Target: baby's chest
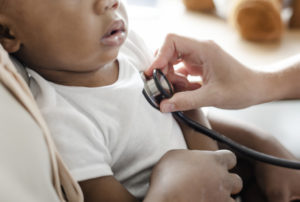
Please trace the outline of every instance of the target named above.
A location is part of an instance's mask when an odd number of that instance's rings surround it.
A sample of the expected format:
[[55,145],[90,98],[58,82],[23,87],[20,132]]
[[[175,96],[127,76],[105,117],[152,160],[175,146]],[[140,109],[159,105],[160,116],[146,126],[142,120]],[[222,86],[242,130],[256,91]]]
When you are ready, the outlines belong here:
[[[166,116],[157,111],[153,112],[152,106],[140,106],[140,104],[136,104],[130,107],[125,105],[121,108],[119,113],[115,113],[115,117],[110,113],[105,115],[99,123],[100,130],[106,141],[107,146],[112,155],[113,159],[117,161],[122,158],[124,155],[133,157],[138,155],[143,158],[152,154],[156,151],[165,150],[168,146],[169,142],[173,142],[170,139],[170,133],[173,131],[177,124],[171,116]],[[181,131],[178,127],[177,133],[181,136]]]

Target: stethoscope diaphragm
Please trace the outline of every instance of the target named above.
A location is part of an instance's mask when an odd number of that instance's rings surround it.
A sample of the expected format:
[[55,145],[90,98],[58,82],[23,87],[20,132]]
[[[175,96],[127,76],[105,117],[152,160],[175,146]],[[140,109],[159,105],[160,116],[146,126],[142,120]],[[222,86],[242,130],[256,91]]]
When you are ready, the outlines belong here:
[[153,72],[153,78],[147,80],[143,72],[141,72],[141,76],[144,82],[144,86],[143,93],[148,102],[149,102],[154,108],[159,109],[159,104],[163,99],[170,98],[173,96],[174,92],[173,86],[172,85],[168,80],[161,70],[157,69],[156,68]]

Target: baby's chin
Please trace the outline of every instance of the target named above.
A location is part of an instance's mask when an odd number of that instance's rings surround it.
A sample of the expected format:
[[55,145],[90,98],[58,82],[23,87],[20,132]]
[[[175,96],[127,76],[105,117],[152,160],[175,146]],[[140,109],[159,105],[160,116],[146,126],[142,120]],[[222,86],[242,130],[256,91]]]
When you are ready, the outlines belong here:
[[104,54],[100,56],[99,61],[100,63],[104,63],[107,64],[112,62],[116,60],[117,60],[119,53],[120,55],[120,50],[122,46],[122,45],[115,47],[112,49],[105,51],[105,53]]

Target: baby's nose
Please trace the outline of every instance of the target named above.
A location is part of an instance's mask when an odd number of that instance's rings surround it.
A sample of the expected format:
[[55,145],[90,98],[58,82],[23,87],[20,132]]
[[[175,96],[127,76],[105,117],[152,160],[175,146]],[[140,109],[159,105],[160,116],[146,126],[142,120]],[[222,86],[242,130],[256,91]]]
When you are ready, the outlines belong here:
[[120,1],[121,0],[96,0],[95,5],[94,3],[95,10],[97,14],[102,14],[107,11],[111,9],[117,9],[119,7]]

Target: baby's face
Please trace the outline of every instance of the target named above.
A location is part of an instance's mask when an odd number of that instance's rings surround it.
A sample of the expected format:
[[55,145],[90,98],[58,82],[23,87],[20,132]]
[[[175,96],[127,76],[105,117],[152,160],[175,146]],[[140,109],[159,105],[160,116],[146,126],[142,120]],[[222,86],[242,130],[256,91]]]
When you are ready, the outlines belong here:
[[127,33],[127,16],[123,5],[117,0],[17,0],[19,5],[14,17],[16,36],[20,41],[21,45],[19,50],[16,54],[24,63],[36,69],[42,68],[69,71],[77,71],[82,72],[94,70],[104,65],[113,61],[116,57],[120,47],[126,39]]

